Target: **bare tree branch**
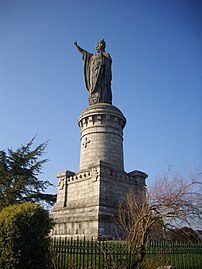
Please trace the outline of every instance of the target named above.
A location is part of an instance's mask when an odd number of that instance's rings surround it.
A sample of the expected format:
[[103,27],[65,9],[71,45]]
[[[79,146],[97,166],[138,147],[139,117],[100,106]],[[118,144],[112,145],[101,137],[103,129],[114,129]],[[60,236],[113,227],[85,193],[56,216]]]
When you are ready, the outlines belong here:
[[154,239],[165,238],[167,229],[172,230],[184,226],[195,227],[200,224],[201,226],[202,212],[202,200],[200,174],[198,173],[192,173],[188,176],[182,175],[179,173],[174,173],[170,169],[166,173],[157,178],[152,187],[148,190],[144,191],[138,195],[132,192],[129,192],[124,203],[119,204],[115,220],[122,237],[129,242],[129,252],[134,252],[138,255],[138,259],[134,268],[137,268],[143,262],[145,251],[145,247],[149,238],[156,236],[156,238]]

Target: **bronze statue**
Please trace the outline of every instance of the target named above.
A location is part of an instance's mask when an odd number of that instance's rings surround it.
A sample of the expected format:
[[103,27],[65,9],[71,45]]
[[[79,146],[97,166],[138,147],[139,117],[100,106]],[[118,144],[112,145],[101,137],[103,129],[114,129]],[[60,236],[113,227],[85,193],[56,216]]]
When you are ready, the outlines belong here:
[[82,58],[84,62],[84,72],[85,84],[87,89],[89,93],[89,103],[90,105],[98,103],[107,103],[112,104],[112,100],[111,83],[112,77],[111,68],[112,60],[109,54],[105,52],[106,44],[104,40],[99,41],[96,46],[97,54],[92,54],[86,51],[79,46],[75,40],[74,44],[82,55]]

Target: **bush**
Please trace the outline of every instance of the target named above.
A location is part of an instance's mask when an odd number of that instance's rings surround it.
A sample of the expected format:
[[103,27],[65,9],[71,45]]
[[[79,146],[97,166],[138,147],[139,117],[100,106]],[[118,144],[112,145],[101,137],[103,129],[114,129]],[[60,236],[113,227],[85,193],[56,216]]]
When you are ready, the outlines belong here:
[[50,230],[52,227],[52,221],[47,211],[38,205],[26,202],[20,205],[14,205],[4,208],[0,213],[0,268],[11,269],[11,268],[20,269],[41,269],[46,267],[48,250],[49,245],[50,241],[49,234]]

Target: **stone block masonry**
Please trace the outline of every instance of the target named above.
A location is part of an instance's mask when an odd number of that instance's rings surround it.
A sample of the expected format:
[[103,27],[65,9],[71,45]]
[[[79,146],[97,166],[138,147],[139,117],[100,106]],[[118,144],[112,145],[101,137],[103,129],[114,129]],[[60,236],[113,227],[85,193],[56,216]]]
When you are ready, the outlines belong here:
[[97,238],[116,238],[119,236],[113,218],[114,212],[116,212],[117,205],[126,198],[127,193],[132,190],[136,193],[144,192],[146,174],[136,170],[127,174],[124,170],[123,145],[123,130],[126,124],[126,120],[121,111],[113,105],[100,103],[90,106],[79,116],[78,123],[81,131],[80,140],[80,164],[79,171],[75,173],[70,171],[66,171],[58,174],[58,191],[57,200],[52,212],[53,217],[56,224],[52,232],[53,236],[76,237]]
[[85,171],[80,172],[71,176],[69,171],[63,173],[58,175],[59,180],[58,187],[58,195],[56,204],[52,212],[56,224],[53,231],[53,236],[68,237],[76,236],[90,238],[92,237],[96,239],[101,238],[117,238],[118,234],[116,228],[113,218],[117,206],[119,202],[124,200],[128,192],[132,190],[138,194],[139,192],[144,190],[146,174],[142,172],[136,171],[129,173],[113,169],[111,164],[99,161]]
[[108,104],[97,104],[91,106],[84,111],[79,118],[78,121],[81,130],[81,134],[80,155],[80,170],[86,169],[95,162],[101,160],[113,164],[113,167],[120,170],[124,170],[123,149],[123,129],[126,123],[126,119],[118,108]]

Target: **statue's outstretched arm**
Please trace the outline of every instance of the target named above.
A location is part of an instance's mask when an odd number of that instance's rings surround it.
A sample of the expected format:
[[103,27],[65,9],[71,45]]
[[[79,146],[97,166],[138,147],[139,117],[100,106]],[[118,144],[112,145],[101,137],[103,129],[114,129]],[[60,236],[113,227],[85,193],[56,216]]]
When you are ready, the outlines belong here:
[[77,43],[77,41],[74,41],[74,44],[76,48],[77,48],[80,53],[83,53],[85,50],[80,47]]

